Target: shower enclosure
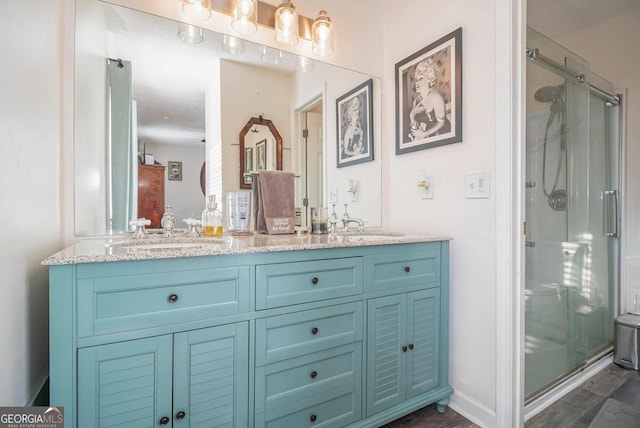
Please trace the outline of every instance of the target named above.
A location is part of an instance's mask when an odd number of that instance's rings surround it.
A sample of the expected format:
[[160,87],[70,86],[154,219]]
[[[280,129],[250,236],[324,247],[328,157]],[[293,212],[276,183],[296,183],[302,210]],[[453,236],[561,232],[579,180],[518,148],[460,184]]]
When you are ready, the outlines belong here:
[[613,320],[617,313],[619,270],[619,224],[618,193],[620,178],[619,98],[612,95],[610,83],[590,72],[588,62],[530,28],[527,33],[526,175],[525,319],[525,395],[528,402],[611,350],[613,339]]

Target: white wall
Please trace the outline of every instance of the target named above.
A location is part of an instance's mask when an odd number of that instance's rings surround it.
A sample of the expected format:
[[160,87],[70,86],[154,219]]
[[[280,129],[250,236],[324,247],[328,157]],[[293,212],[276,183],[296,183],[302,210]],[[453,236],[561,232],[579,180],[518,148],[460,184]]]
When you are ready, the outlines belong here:
[[[385,6],[384,14],[383,137],[383,198],[384,208],[383,219],[387,227],[397,231],[426,233],[451,236],[450,251],[450,382],[456,391],[452,398],[452,407],[459,409],[468,417],[487,426],[495,426],[496,390],[496,248],[495,243],[496,223],[495,181],[495,84],[495,2],[491,0],[468,1],[456,0],[444,3],[432,0],[398,0]],[[459,27],[463,28],[463,142],[395,156],[395,111],[394,64]],[[492,197],[488,199],[464,199],[465,173],[490,172]],[[420,200],[416,186],[417,169],[425,169],[428,175],[434,175],[434,199]]]
[[[463,195],[464,173],[495,171],[495,49],[494,0],[436,2],[432,0],[399,0],[391,4],[376,0],[365,3],[336,0],[312,0],[308,7],[328,9],[336,26],[337,51],[331,62],[383,77],[380,150],[382,155],[383,220],[391,229],[451,235],[450,380],[455,389],[452,405],[485,426],[494,426],[496,385],[495,352],[495,220],[495,199],[467,200]],[[61,151],[68,155],[72,142],[68,138],[61,149],[61,99],[70,90],[61,84],[59,57],[63,36],[60,24],[64,12],[58,2],[38,2],[39,8],[30,7],[32,2],[16,2],[2,9],[3,31],[12,36],[3,51],[18,59],[18,65],[3,68],[6,99],[16,98],[16,103],[3,102],[3,124],[2,153],[10,165],[2,171],[1,195],[30,210],[4,212],[10,226],[4,233],[3,241],[12,245],[0,248],[6,279],[2,284],[5,295],[15,296],[2,311],[3,349],[0,354],[0,364],[10,369],[3,371],[0,404],[23,404],[46,368],[47,356],[45,347],[47,299],[40,291],[46,288],[46,270],[39,266],[39,260],[63,246],[61,225],[65,211],[59,206],[62,197],[66,207],[73,207],[57,179],[69,183],[70,165],[61,170]],[[397,156],[394,145],[394,64],[459,26],[463,26],[463,143]],[[416,171],[424,168],[435,177],[435,199],[419,200],[416,189]],[[26,37],[16,18],[18,12],[40,29],[37,40]],[[39,227],[18,227],[18,222],[25,219]],[[17,140],[21,143],[7,150],[4,141]],[[34,201],[39,202],[47,216],[34,208]],[[44,190],[33,196],[33,188],[44,186]],[[33,126],[34,112],[38,113],[38,127]]]
[[637,166],[640,162],[640,122],[636,119],[640,113],[640,57],[637,44],[640,39],[640,8],[635,11],[618,16],[598,24],[559,38],[558,42],[572,51],[589,61],[591,70],[612,82],[616,89],[628,89],[627,96],[623,103],[626,110],[626,155],[623,163],[626,169],[625,185],[626,223],[625,228],[626,258],[622,260],[623,284],[623,300],[622,311],[634,310],[634,301],[636,293],[640,293],[640,218],[640,192],[635,191],[640,185],[640,170]]
[[[0,70],[0,156],[2,163],[0,170],[0,195],[2,202],[0,209],[1,238],[0,253],[0,293],[3,297],[0,301],[0,406],[24,406],[40,386],[48,371],[48,272],[46,267],[40,265],[40,261],[63,246],[61,191],[62,82],[61,77],[63,2],[20,1],[4,3],[0,11],[0,50],[9,61]],[[28,28],[38,31],[26,31],[25,21],[29,23]]]

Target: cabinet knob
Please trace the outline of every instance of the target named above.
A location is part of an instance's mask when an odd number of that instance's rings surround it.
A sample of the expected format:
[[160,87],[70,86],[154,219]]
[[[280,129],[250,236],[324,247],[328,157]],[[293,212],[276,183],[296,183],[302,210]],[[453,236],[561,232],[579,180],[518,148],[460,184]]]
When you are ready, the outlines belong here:
[[411,270],[410,266],[405,266],[404,269],[405,272],[409,273]]
[[181,420],[185,418],[186,414],[184,411],[179,411],[176,415],[176,419]]
[[319,331],[317,327],[313,327],[311,331],[313,335],[316,335],[318,332]]
[[407,348],[408,350],[407,346],[403,346],[402,349],[403,352],[407,352]]
[[413,344],[409,344],[409,346],[408,346],[410,350],[413,350],[414,349],[414,345]]
[[313,378],[316,378],[318,374],[317,371],[312,371],[310,375],[312,379]]
[[174,303],[178,301],[179,298],[177,294],[172,294],[168,297],[168,301],[171,303]]
[[317,277],[314,277],[312,280],[312,283],[315,284],[313,285],[318,284],[319,280]]
[[313,422],[315,422],[317,420],[317,416],[314,414],[313,413],[310,417],[310,421]]
[[170,422],[170,418],[166,416],[164,416],[159,420],[160,425],[166,425]]

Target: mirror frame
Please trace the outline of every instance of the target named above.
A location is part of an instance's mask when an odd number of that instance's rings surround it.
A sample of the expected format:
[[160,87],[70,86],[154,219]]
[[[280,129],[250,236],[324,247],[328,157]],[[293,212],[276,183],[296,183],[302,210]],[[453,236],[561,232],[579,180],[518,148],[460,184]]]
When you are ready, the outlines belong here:
[[274,137],[276,141],[276,170],[282,170],[282,138],[271,120],[265,119],[261,117],[251,117],[247,123],[241,131],[239,135],[240,158],[239,169],[239,183],[241,189],[251,189],[253,184],[244,182],[245,149],[245,142],[244,144],[245,137],[254,125],[262,125],[267,126]]

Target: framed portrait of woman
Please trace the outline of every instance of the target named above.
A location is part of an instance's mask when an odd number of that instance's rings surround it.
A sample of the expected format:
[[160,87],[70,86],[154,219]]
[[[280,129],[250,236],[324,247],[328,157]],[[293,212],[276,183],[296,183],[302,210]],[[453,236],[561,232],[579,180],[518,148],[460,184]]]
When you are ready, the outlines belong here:
[[337,168],[373,160],[373,142],[372,79],[369,79],[338,98],[336,102],[337,126]]
[[462,139],[462,27],[454,31],[406,58],[395,65],[396,99],[396,155],[463,141]]

